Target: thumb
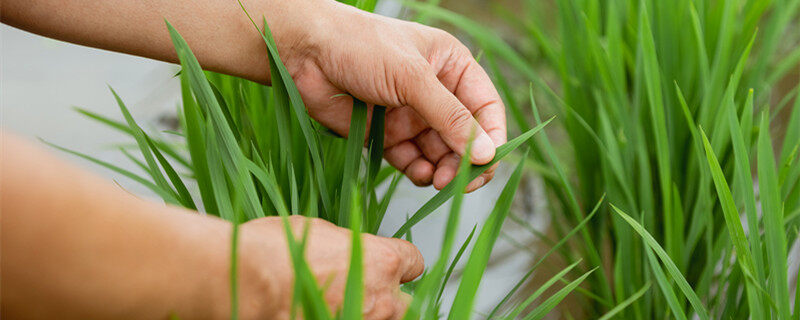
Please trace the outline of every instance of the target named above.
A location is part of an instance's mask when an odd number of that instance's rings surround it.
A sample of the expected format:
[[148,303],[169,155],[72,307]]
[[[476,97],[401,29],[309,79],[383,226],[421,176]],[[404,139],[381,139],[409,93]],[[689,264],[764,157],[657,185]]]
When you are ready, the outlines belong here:
[[439,80],[431,70],[418,77],[411,77],[415,79],[404,83],[409,83],[409,87],[405,88],[406,100],[409,104],[432,128],[438,132],[445,143],[459,155],[464,156],[467,144],[474,131],[474,139],[470,156],[471,162],[475,164],[485,164],[491,161],[495,154],[495,145],[489,136],[476,120],[471,113]]

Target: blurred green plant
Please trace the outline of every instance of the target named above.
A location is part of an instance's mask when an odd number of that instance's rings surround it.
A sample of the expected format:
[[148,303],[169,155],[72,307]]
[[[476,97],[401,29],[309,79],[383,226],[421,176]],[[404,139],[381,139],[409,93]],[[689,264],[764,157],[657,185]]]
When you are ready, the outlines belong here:
[[[529,0],[520,11],[497,5],[497,14],[514,27],[516,38],[504,39],[483,24],[428,3],[410,2],[405,4],[430,20],[451,24],[468,35],[481,48],[517,128],[522,132],[541,121],[533,95],[542,96],[544,109],[558,116],[558,124],[551,128],[560,148],[553,148],[550,136],[543,132],[530,142],[529,161],[536,164],[547,191],[555,238],[564,238],[572,227],[589,226],[580,230],[580,238],[556,249],[569,266],[566,270],[577,275],[599,268],[587,279],[586,294],[576,297],[583,310],[561,310],[576,316],[631,319],[702,318],[800,319],[800,295],[790,296],[787,246],[796,242],[800,212],[800,98],[800,86],[795,78],[791,92],[776,90],[776,84],[794,69],[796,73],[800,56],[797,0],[694,0],[661,1],[651,0],[556,0],[552,3]],[[587,225],[591,204],[604,197],[610,202]],[[770,130],[782,127],[785,134],[781,144],[771,137]],[[518,306],[505,306],[506,315],[515,313]],[[530,101],[530,112],[524,109],[526,99]]]

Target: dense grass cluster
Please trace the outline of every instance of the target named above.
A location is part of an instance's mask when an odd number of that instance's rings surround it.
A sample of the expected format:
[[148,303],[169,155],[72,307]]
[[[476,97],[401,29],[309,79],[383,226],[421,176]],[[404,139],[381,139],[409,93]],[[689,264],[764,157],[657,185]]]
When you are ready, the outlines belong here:
[[[326,219],[340,226],[351,228],[356,236],[362,232],[377,233],[393,193],[401,177],[392,167],[382,167],[383,119],[385,108],[375,105],[370,123],[370,135],[366,134],[367,106],[355,98],[349,135],[346,139],[336,136],[309,118],[298,91],[280,58],[265,22],[262,31],[254,21],[254,30],[258,30],[268,47],[272,88],[233,77],[204,72],[185,40],[167,23],[182,67],[180,73],[182,100],[179,116],[180,130],[168,132],[177,139],[160,138],[158,133],[148,133],[138,125],[119,96],[112,90],[124,118],[124,122],[79,109],[85,115],[135,139],[140,156],[133,155],[127,148],[120,149],[146,176],[141,175],[118,166],[72,150],[56,147],[115,171],[148,188],[168,203],[198,210],[234,222],[233,234],[238,235],[238,224],[265,216],[299,214]],[[420,279],[403,287],[414,295],[406,319],[437,319],[446,310],[451,310],[450,319],[465,319],[472,314],[478,289],[494,245],[509,211],[523,172],[523,161],[519,162],[486,221],[458,245],[455,239],[464,187],[469,182],[526,142],[545,126],[546,121],[497,148],[495,159],[487,165],[473,166],[463,160],[455,180],[426,202],[394,234],[396,238],[410,234],[411,228],[452,198],[448,221],[445,227],[440,257]],[[298,312],[306,319],[357,319],[361,317],[363,269],[360,237],[354,236],[344,304],[340,310],[329,310],[324,302],[323,293],[303,257],[304,237],[294,239],[284,219],[296,276],[294,301]],[[530,310],[525,309],[547,289],[532,294],[530,300],[521,304],[510,318],[522,314],[531,319],[541,319],[588,276],[588,271],[548,298],[547,303]],[[468,260],[457,283],[458,289],[452,306],[441,307],[445,284],[450,283],[456,265],[462,257]],[[237,306],[236,248],[238,244],[234,235],[231,275],[232,305]],[[387,191],[379,196],[375,190],[380,184],[388,184]],[[374,7],[374,2],[358,2],[361,7]],[[364,141],[368,141],[366,157],[362,154]],[[231,317],[236,318],[237,312],[234,306]],[[551,286],[564,274],[550,281]]]
[[[800,210],[800,106],[798,78],[788,79],[794,89],[776,90],[776,83],[798,67],[800,55],[797,15],[800,0],[751,1],[747,0],[703,1],[558,0],[554,1],[523,1],[524,9],[512,11],[498,6],[497,12],[515,28],[517,37],[502,38],[475,21],[429,4],[409,3],[409,7],[424,13],[426,18],[447,22],[469,35],[483,50],[515,124],[521,131],[539,123],[539,112],[543,110],[559,115],[551,130],[562,148],[556,149],[545,132],[531,142],[530,160],[545,182],[555,238],[562,238],[571,228],[585,224],[576,240],[558,250],[567,264],[586,259],[572,270],[577,274],[599,267],[587,280],[589,294],[577,297],[585,309],[563,311],[574,316],[594,318],[610,310],[619,310],[619,317],[636,319],[665,318],[708,318],[800,319],[796,292],[792,298],[788,264],[789,248],[797,239]],[[604,198],[612,205],[601,207],[593,217],[590,213],[593,204]],[[770,129],[784,133],[782,140],[774,139]],[[533,96],[540,97],[541,110],[537,108]]]
[[[583,307],[560,311],[562,316],[586,318],[702,318],[800,319],[798,298],[788,264],[788,249],[796,242],[800,220],[800,103],[798,79],[791,79],[793,90],[776,90],[776,84],[800,62],[797,16],[800,0],[659,1],[655,0],[558,0],[551,2],[525,1],[524,10],[497,10],[517,31],[517,37],[506,39],[470,19],[428,3],[406,3],[426,21],[451,23],[468,34],[481,49],[520,135],[498,149],[496,159],[487,166],[471,166],[463,160],[456,179],[424,204],[393,235],[406,236],[411,228],[452,198],[440,255],[421,279],[403,287],[415,295],[406,319],[435,318],[465,319],[473,317],[476,293],[502,225],[511,212],[518,185],[526,171],[541,177],[546,188],[552,235],[535,234],[551,246],[493,310],[481,310],[480,316],[493,319],[542,319],[570,294]],[[337,137],[311,119],[265,25],[259,32],[268,46],[272,88],[232,77],[203,72],[188,45],[175,30],[169,27],[181,64],[182,101],[177,139],[164,139],[139,127],[117,96],[124,123],[82,110],[84,114],[136,139],[141,156],[122,150],[147,177],[85,155],[69,151],[118,172],[151,189],[167,202],[215,215],[238,224],[262,216],[300,214],[322,218],[359,232],[377,233],[401,175],[381,162],[384,107],[375,106],[367,136],[367,105],[355,99],[348,138]],[[296,276],[295,303],[306,319],[360,319],[362,269],[359,237],[354,237],[345,303],[341,310],[328,310],[303,256],[303,239],[289,239]],[[486,221],[465,239],[455,239],[465,184],[524,143],[528,147]],[[536,272],[543,263],[552,263],[555,253],[566,267],[552,276]],[[442,306],[443,287],[456,280],[458,288],[452,306]],[[519,290],[535,276],[545,278],[534,292]],[[451,279],[455,266],[462,257],[467,260],[459,278]],[[542,114],[558,116],[545,134]],[[375,1],[353,1],[359,8],[374,10]],[[380,196],[375,190],[378,185],[388,185]],[[771,130],[782,133],[783,139],[774,139]],[[545,297],[554,285],[562,288]]]

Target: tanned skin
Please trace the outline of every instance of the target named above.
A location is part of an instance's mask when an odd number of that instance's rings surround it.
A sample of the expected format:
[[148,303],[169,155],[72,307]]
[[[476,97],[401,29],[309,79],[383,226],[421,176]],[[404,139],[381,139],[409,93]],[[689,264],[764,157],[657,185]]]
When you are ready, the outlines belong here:
[[[27,141],[3,131],[0,159],[0,207],[2,211],[1,308],[3,318],[164,318],[173,313],[184,319],[225,318],[230,314],[229,296],[230,240],[232,226],[227,222],[188,210],[139,199],[107,181],[65,163]],[[470,160],[476,164],[488,163],[494,156],[495,148],[506,141],[506,124],[503,104],[490,80],[465,46],[443,30],[368,13],[330,0],[246,0],[242,3],[259,22],[264,16],[275,36],[278,50],[314,119],[340,134],[347,135],[353,99],[347,93],[372,105],[387,105],[384,158],[417,185],[432,185],[439,190],[452,180],[473,130],[475,135]],[[270,84],[266,46],[236,0],[151,0],[127,1],[48,0],[3,0],[0,15],[3,24],[69,42],[176,63],[176,57],[164,20],[168,21],[183,35],[204,68]],[[293,273],[280,219],[264,218],[242,224],[240,237],[240,314],[242,318],[288,319]],[[403,240],[364,235],[365,283],[364,313],[367,319],[398,319],[405,313],[408,297],[399,291],[399,285],[420,275],[424,267],[419,251]],[[310,224],[307,258],[318,281],[330,282],[325,298],[334,310],[341,304],[349,260],[350,231],[321,220],[295,217],[290,220],[295,232]],[[494,167],[469,184],[468,192],[479,188],[492,178]]]

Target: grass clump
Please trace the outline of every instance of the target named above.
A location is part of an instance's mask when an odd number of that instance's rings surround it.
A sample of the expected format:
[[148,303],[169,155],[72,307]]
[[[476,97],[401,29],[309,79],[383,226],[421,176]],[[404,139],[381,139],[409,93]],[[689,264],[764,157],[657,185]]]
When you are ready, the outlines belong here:
[[[262,30],[253,22],[268,48],[272,87],[267,87],[241,79],[203,71],[187,44],[177,31],[167,23],[181,66],[180,74],[182,103],[179,109],[179,130],[170,133],[178,138],[166,139],[140,128],[121,99],[112,90],[125,121],[119,121],[84,110],[78,110],[88,117],[134,138],[140,155],[135,157],[127,148],[121,150],[145,175],[141,175],[118,166],[69,149],[56,147],[117,172],[148,188],[168,203],[198,210],[233,222],[231,285],[232,318],[237,318],[238,302],[236,264],[238,225],[249,220],[274,215],[283,216],[295,277],[294,311],[307,319],[360,319],[363,299],[363,271],[360,232],[377,233],[385,216],[388,204],[402,176],[391,167],[382,166],[384,107],[375,106],[370,121],[370,134],[366,134],[367,106],[355,98],[349,136],[343,139],[332,134],[309,117],[295,85],[277,53],[274,41],[264,21]],[[456,235],[464,189],[469,182],[516,149],[527,142],[547,124],[550,120],[538,124],[497,149],[495,159],[488,165],[473,166],[463,159],[456,179],[419,208],[393,236],[399,237],[410,233],[411,228],[453,197],[439,258],[419,280],[405,285],[404,289],[414,295],[405,319],[437,319],[450,310],[449,319],[463,319],[472,316],[477,292],[501,226],[510,212],[512,202],[523,173],[524,161],[519,161],[486,222],[462,241],[455,255]],[[286,219],[292,213],[325,219],[354,231],[351,264],[346,285],[345,299],[341,310],[329,310],[324,302],[322,289],[315,279],[303,255],[304,237],[293,238]],[[527,318],[539,320],[592,272],[585,272],[548,299],[545,306],[526,311]],[[467,261],[453,305],[442,307],[442,299],[445,285],[457,279],[451,279],[457,263],[463,258]],[[374,8],[375,1],[359,1],[354,4],[367,9]],[[375,188],[387,184],[387,191],[379,195]],[[365,158],[363,141],[368,141]],[[550,281],[564,280],[565,274]]]
[[[591,210],[590,205],[605,197],[612,206],[604,206],[569,245],[557,248],[572,274],[578,275],[599,268],[587,278],[585,289],[593,295],[574,296],[583,308],[562,311],[575,317],[643,319],[656,318],[713,318],[798,319],[800,295],[791,293],[797,274],[788,268],[789,247],[797,241],[800,204],[800,106],[798,78],[785,76],[798,69],[798,16],[800,0],[757,1],[751,0],[700,1],[558,0],[550,2],[523,1],[523,9],[512,11],[499,5],[496,12],[514,27],[516,38],[503,39],[472,19],[429,4],[411,2],[406,4],[431,19],[449,23],[470,36],[483,51],[515,125],[521,132],[538,123],[539,111],[559,115],[551,135],[540,133],[530,144],[529,160],[540,165],[556,239],[570,234],[567,230],[582,225]],[[773,139],[773,132],[783,132],[783,139]],[[550,140],[557,140],[562,149],[553,148]],[[779,89],[779,82],[794,89]]]

